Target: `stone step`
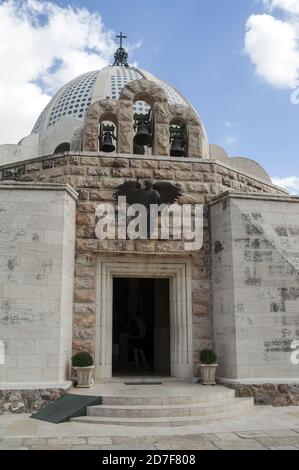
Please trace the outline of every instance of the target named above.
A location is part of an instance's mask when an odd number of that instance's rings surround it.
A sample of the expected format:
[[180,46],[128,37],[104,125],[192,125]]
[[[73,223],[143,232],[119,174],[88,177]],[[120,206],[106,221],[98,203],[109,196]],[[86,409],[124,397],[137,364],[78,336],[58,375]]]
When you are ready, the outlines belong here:
[[127,426],[143,428],[152,427],[164,427],[208,425],[214,422],[218,422],[235,419],[264,414],[268,411],[268,406],[266,411],[259,409],[262,407],[255,407],[253,406],[246,409],[227,412],[218,413],[214,415],[198,416],[165,417],[146,417],[136,418],[128,417],[122,418],[116,417],[94,416],[86,416],[71,419],[72,421],[80,423],[101,425],[118,426],[123,426],[125,430]]
[[90,406],[86,409],[87,416],[74,418],[73,421],[85,423],[89,423],[113,426],[133,426],[141,428],[151,426],[155,427],[164,426],[192,426],[217,421],[221,419],[237,419],[249,414],[254,414],[255,410],[253,398],[235,398],[235,391],[221,386],[207,386],[179,383],[174,385],[167,383],[155,386],[141,384],[128,385],[121,384],[101,384],[97,393],[102,397],[102,405]]
[[220,400],[216,402],[197,403],[174,405],[130,405],[105,405],[91,406],[87,408],[87,416],[92,416],[118,418],[170,418],[181,417],[200,416],[215,415],[223,412],[227,412],[237,410],[241,411],[253,406],[253,398],[234,398],[232,399]]
[[198,395],[194,394],[189,396],[187,395],[179,395],[173,396],[169,395],[165,396],[122,396],[118,397],[114,396],[102,396],[102,405],[127,405],[131,406],[138,405],[142,406],[159,405],[174,405],[202,403],[211,402],[215,402],[236,397],[235,396],[235,391],[230,389],[223,389],[221,390],[216,390],[212,392],[201,391]]

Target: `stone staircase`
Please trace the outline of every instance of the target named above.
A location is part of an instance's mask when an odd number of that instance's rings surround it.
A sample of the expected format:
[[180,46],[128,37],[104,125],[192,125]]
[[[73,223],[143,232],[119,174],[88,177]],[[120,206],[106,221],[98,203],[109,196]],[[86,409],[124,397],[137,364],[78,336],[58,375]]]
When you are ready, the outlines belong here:
[[235,391],[221,386],[207,387],[192,384],[184,387],[177,385],[155,388],[151,386],[129,386],[123,390],[123,394],[102,394],[102,405],[88,407],[86,416],[71,419],[74,421],[84,423],[133,426],[183,426],[204,424],[210,421],[228,418],[238,418],[252,413],[254,409],[253,398],[235,398]]

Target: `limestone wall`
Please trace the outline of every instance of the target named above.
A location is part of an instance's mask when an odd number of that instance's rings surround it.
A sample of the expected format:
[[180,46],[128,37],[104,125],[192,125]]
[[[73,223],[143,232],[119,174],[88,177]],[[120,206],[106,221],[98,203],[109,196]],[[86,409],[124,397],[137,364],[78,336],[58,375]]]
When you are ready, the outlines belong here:
[[197,374],[198,354],[200,349],[213,346],[212,300],[209,217],[207,203],[211,198],[229,189],[256,193],[261,192],[278,194],[283,192],[268,183],[249,176],[214,161],[193,158],[155,157],[128,155],[107,155],[94,152],[87,152],[80,154],[69,154],[36,159],[23,164],[6,166],[0,170],[0,178],[7,180],[12,178],[55,183],[68,183],[79,193],[76,214],[76,259],[74,307],[73,351],[86,350],[95,354],[96,324],[96,289],[95,285],[97,257],[107,254],[116,257],[129,254],[136,256],[147,254],[163,261],[165,255],[179,258],[186,254],[182,243],[178,241],[163,242],[159,241],[98,241],[95,235],[95,210],[99,203],[112,201],[113,193],[117,186],[126,180],[140,178],[141,182],[147,179],[172,181],[180,185],[184,194],[180,200],[181,203],[203,203],[205,207],[204,214],[204,246],[200,251],[190,254],[192,265],[193,352],[195,368],[193,373]]
[[58,384],[68,379],[67,371],[71,354],[74,263],[75,233],[75,203],[76,195],[72,189],[63,185],[53,185],[22,183],[0,184],[0,339],[5,344],[5,362],[0,367],[0,386],[13,383],[24,384]]
[[259,195],[246,195],[230,193],[214,201],[211,206],[212,257],[215,341],[220,365],[219,376],[230,379],[248,379],[250,384],[254,378],[269,380],[273,378],[290,380],[298,377],[299,366],[291,363],[292,343],[299,340],[299,198]]

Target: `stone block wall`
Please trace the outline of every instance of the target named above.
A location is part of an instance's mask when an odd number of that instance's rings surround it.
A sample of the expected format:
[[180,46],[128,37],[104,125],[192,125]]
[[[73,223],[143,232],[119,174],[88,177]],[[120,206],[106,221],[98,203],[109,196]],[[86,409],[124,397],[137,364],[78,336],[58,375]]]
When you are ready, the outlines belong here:
[[9,390],[0,388],[0,415],[13,413],[17,414],[22,413],[32,413],[40,410],[50,403],[60,399],[67,393],[68,389],[64,388],[36,389],[15,389]]
[[236,383],[224,383],[229,388],[233,388],[236,392],[236,397],[253,397],[256,405],[286,406],[299,406],[299,383],[275,383],[260,383],[248,384]]
[[246,380],[251,384],[258,378],[260,384],[263,380],[279,379],[283,385],[283,379],[294,380],[298,377],[299,366],[292,363],[291,356],[294,351],[292,343],[299,340],[299,198],[263,195],[246,195],[239,193],[229,193],[211,202],[212,264],[213,279],[214,329],[216,346],[220,365],[219,376],[228,379]]
[[16,383],[20,384],[59,384],[68,379],[68,370],[71,354],[72,332],[75,235],[75,204],[76,194],[71,188],[64,185],[50,184],[14,183],[0,184],[0,339],[5,344],[5,363],[0,365],[0,385]]
[[260,192],[278,194],[283,192],[267,183],[239,172],[215,161],[192,158],[156,157],[129,155],[116,155],[98,154],[94,152],[85,152],[78,154],[69,154],[36,159],[17,165],[11,165],[0,168],[0,178],[7,180],[13,178],[25,181],[40,181],[50,183],[67,183],[77,190],[79,196],[76,212],[76,252],[74,306],[73,351],[87,350],[93,355],[95,351],[96,319],[96,261],[98,256],[108,254],[118,257],[129,253],[137,256],[146,254],[162,258],[166,254],[175,258],[186,254],[182,243],[178,241],[163,242],[159,241],[98,241],[95,235],[95,210],[99,203],[112,201],[114,192],[117,186],[126,180],[140,178],[141,182],[147,179],[176,182],[181,186],[183,193],[180,203],[204,203],[204,247],[199,251],[191,254],[192,262],[192,299],[193,321],[194,372],[197,376],[198,354],[200,349],[213,346],[212,292],[211,275],[210,236],[209,214],[207,203],[213,197],[229,189],[256,193]]

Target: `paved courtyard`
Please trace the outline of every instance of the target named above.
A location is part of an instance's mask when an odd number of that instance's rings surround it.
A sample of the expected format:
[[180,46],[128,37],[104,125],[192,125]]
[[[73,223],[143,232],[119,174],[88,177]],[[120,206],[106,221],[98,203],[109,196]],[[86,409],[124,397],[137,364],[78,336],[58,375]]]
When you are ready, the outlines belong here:
[[216,420],[206,420],[205,424],[199,426],[155,427],[142,428],[69,422],[57,425],[32,419],[26,414],[0,416],[0,449],[18,449],[27,450],[31,449],[124,450],[209,450],[226,449],[263,450],[268,449],[299,450],[299,407],[276,408],[264,407],[256,407],[252,414],[238,419],[226,417]]

